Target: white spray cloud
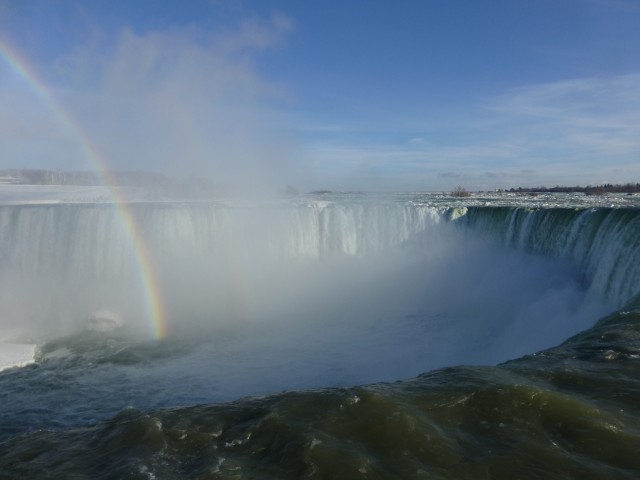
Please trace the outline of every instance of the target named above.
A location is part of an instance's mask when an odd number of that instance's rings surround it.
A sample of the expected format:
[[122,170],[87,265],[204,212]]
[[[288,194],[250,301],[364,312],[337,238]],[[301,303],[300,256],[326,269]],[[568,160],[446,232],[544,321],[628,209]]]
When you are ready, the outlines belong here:
[[[57,85],[51,89],[61,107],[74,118],[111,168],[119,170],[150,170],[185,176],[205,176],[220,184],[284,183],[290,171],[290,144],[273,104],[286,100],[286,95],[279,87],[261,77],[254,65],[256,56],[279,46],[293,26],[285,15],[275,14],[267,19],[253,19],[242,22],[234,29],[207,31],[194,26],[142,33],[125,28],[111,40],[97,39],[54,61]],[[22,125],[22,131],[3,129],[0,135],[11,139],[2,150],[12,158],[12,166],[27,166],[38,161],[37,154],[27,160],[20,142],[24,136],[37,139],[43,150],[50,152],[42,167],[66,167],[75,153],[75,168],[91,168],[73,147],[76,138],[51,138],[52,128],[36,118],[49,118],[49,123],[56,123],[56,113],[39,104],[37,96],[21,87],[0,85],[0,96],[13,98],[12,115],[0,112],[0,124]]]
[[286,155],[286,142],[278,129],[279,120],[266,103],[270,100],[282,98],[282,93],[273,85],[261,79],[251,64],[252,55],[277,44],[291,25],[283,17],[275,16],[267,22],[252,21],[244,24],[235,32],[217,36],[193,29],[139,35],[126,30],[121,33],[105,64],[96,66],[100,79],[98,91],[91,94],[87,103],[81,98],[76,107],[85,109],[81,115],[102,151],[121,168],[131,166],[175,173],[191,173],[208,175],[218,182],[255,182],[257,176],[263,180],[286,169],[283,159]]

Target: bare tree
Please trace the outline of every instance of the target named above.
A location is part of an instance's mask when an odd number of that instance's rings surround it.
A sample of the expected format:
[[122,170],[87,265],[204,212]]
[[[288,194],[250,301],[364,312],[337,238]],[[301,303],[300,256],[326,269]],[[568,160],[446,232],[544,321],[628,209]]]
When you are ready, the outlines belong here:
[[458,186],[452,191],[451,195],[454,197],[467,197],[471,196],[471,193],[463,187],[462,186]]

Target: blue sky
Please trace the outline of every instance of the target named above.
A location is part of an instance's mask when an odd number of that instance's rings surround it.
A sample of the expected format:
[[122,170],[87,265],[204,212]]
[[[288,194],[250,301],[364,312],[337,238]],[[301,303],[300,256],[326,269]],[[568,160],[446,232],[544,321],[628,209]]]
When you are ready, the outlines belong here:
[[[241,182],[257,178],[307,188],[386,190],[447,190],[461,184],[473,190],[522,186],[640,181],[640,4],[635,0],[549,0],[275,1],[211,1],[0,0],[0,40],[30,68],[55,104],[69,116],[114,169],[150,169],[180,176],[188,171],[222,182]],[[0,63],[0,167],[90,168],[77,145],[79,134],[61,125],[59,114],[6,61]]]

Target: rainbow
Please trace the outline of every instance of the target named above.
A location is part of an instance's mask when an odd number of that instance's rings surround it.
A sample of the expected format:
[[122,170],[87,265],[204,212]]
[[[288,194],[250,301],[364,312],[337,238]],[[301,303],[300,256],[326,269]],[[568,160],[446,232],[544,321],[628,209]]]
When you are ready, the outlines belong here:
[[108,167],[107,163],[89,137],[68,112],[61,107],[50,90],[39,78],[24,59],[19,56],[15,49],[11,48],[6,41],[0,40],[0,57],[35,93],[39,98],[54,114],[57,120],[70,135],[77,140],[85,156],[91,163],[106,185],[126,231],[134,248],[137,264],[146,301],[147,312],[153,335],[157,339],[164,339],[169,333],[166,315],[158,282],[154,264],[148,253],[149,249],[143,233],[133,211],[122,190],[118,185],[115,177]]

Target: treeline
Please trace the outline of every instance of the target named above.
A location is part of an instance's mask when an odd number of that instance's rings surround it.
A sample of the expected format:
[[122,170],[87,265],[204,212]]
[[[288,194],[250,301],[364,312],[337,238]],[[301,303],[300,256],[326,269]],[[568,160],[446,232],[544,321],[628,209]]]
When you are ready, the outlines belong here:
[[139,171],[116,171],[103,175],[94,172],[84,171],[71,171],[36,169],[0,169],[0,184],[29,185],[107,186],[113,184],[123,187],[143,188],[147,191],[165,195],[176,195],[194,197],[208,197],[214,189],[213,183],[209,179],[192,177],[176,179],[157,172]]
[[81,185],[85,186],[94,185],[100,185],[103,183],[96,173],[85,171],[67,171],[34,169],[6,169],[0,171],[0,178],[3,183],[33,185]]
[[593,186],[589,185],[585,187],[581,186],[577,186],[569,187],[565,186],[525,188],[521,187],[517,188],[511,188],[508,192],[523,193],[554,193],[558,192],[563,193],[583,193],[587,195],[601,195],[607,193],[640,193],[640,183],[628,183],[624,184],[605,184]]
[[6,169],[0,171],[0,179],[5,183],[32,185],[66,185],[89,186],[98,186],[113,182],[121,186],[170,186],[175,181],[162,174],[154,172],[136,171],[114,171],[107,174],[110,178],[106,180],[105,176],[89,171],[71,171],[36,169]]

